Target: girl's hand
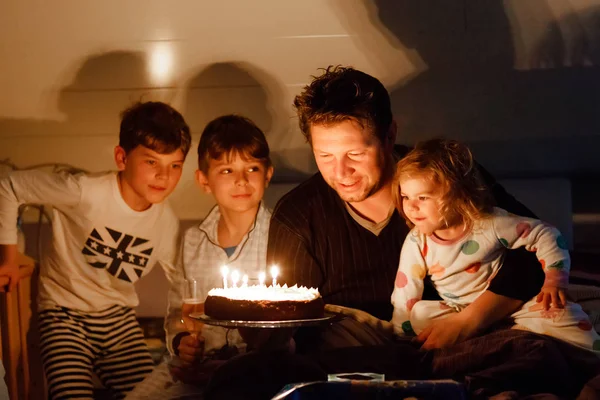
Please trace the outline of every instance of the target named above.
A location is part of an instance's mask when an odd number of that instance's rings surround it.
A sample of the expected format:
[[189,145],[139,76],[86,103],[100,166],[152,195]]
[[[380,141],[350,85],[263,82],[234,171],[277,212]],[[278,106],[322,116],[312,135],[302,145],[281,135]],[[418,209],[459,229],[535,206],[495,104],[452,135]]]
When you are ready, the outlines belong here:
[[566,298],[565,289],[561,287],[553,286],[544,286],[541,291],[537,296],[536,301],[542,303],[544,310],[548,310],[552,306],[558,308],[563,308],[566,304]]

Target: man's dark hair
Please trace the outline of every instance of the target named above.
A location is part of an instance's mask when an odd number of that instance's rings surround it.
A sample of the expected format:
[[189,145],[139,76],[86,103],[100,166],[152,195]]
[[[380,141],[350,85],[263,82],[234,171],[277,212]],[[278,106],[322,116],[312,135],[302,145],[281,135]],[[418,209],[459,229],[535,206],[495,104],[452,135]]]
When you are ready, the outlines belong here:
[[348,120],[352,120],[371,131],[383,143],[392,122],[392,114],[389,94],[381,82],[372,76],[351,67],[329,66],[322,75],[315,77],[313,81],[305,87],[302,93],[296,96],[294,104],[299,120],[300,128],[309,143],[311,140],[310,129],[312,125],[327,125],[336,124]]

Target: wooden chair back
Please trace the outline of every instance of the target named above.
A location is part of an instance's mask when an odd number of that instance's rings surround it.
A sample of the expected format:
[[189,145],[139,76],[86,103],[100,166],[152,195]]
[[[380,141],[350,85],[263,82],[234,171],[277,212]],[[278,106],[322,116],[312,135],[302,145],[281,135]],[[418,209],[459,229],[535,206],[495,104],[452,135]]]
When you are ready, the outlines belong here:
[[47,393],[39,349],[39,336],[34,301],[37,284],[36,262],[31,257],[19,254],[20,280],[15,291],[7,292],[8,278],[0,277],[0,311],[1,357],[6,373],[6,382],[10,399],[27,400],[47,399]]

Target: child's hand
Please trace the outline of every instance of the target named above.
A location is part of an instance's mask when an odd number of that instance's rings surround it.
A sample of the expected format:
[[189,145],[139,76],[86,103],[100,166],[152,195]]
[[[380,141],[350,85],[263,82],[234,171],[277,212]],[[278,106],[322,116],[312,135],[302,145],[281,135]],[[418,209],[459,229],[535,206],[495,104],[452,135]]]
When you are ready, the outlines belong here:
[[180,342],[178,347],[178,351],[179,357],[181,361],[182,367],[189,367],[192,365],[199,363],[202,359],[204,352],[204,337],[198,335],[196,338],[192,335],[187,335],[182,338]]
[[9,292],[15,289],[16,286],[19,281],[20,277],[19,272],[19,265],[15,262],[8,262],[0,264],[0,277],[5,277],[9,278],[8,289]]
[[559,308],[563,308],[566,304],[566,298],[565,289],[561,287],[551,286],[544,286],[541,291],[537,296],[537,302],[542,302],[544,310],[548,310],[552,306]]

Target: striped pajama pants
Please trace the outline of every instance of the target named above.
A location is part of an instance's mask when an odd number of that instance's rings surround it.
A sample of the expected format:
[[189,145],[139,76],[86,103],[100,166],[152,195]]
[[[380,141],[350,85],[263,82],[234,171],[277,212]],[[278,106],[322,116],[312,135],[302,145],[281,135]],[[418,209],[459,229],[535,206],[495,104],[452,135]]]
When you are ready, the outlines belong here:
[[136,319],[134,310],[126,307],[114,306],[99,312],[86,313],[58,306],[40,311],[39,324],[41,354],[51,399],[91,399],[93,395],[92,372],[96,373],[103,385],[110,390],[116,398],[122,398],[149,374],[153,369],[153,362],[144,340],[142,331]]

